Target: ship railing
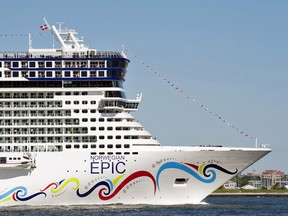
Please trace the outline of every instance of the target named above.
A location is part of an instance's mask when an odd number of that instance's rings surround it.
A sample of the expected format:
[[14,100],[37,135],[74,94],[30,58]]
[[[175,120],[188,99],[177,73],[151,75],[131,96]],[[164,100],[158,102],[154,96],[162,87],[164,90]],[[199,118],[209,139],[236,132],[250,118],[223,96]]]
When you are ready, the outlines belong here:
[[17,51],[4,51],[0,52],[0,58],[126,58],[121,52],[113,51],[93,51],[85,53],[81,52],[74,52],[62,54],[62,52],[57,51],[53,51],[56,53],[52,53],[49,50],[46,54],[44,50],[41,54],[39,52],[39,54],[35,52]]
[[136,111],[137,111],[138,106],[140,102],[140,100],[130,100],[119,98],[107,98],[101,100],[100,103],[99,109],[102,110],[110,110],[108,109],[117,110]]

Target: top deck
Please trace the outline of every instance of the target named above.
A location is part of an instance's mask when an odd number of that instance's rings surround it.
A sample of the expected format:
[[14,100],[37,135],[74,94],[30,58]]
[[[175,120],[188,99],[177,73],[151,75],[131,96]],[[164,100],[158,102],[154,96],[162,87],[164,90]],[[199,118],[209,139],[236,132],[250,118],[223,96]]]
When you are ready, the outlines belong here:
[[71,52],[63,53],[62,50],[50,49],[34,49],[27,52],[23,51],[15,52],[6,51],[0,52],[0,58],[3,59],[16,59],[41,58],[123,58],[127,59],[124,53],[115,51],[96,51],[76,52]]

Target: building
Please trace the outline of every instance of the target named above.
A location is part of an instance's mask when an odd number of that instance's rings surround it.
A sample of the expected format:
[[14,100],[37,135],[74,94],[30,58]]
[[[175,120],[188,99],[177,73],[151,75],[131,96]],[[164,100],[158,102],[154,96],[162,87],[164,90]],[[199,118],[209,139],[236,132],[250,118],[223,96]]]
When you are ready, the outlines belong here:
[[284,172],[276,170],[266,170],[262,173],[261,177],[262,187],[269,189],[270,189],[278,183],[280,185],[277,187],[281,187],[281,183],[284,178],[285,177]]
[[237,187],[237,183],[233,181],[230,180],[226,182],[223,186],[225,189],[236,189]]

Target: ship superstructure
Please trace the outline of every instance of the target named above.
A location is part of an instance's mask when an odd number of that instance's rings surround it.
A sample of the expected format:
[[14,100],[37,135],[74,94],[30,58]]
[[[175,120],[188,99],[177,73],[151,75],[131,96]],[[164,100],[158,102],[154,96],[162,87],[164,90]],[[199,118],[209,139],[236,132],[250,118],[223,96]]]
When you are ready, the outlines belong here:
[[124,78],[129,61],[123,52],[90,50],[78,36],[75,30],[52,27],[46,20],[45,28],[49,29],[61,45],[60,49],[33,49],[31,43],[28,52],[0,52],[0,205],[13,205],[26,204],[30,205],[69,204],[110,204],[117,203],[136,204],[140,203],[155,204],[171,204],[198,203],[229,179],[268,153],[271,149],[261,148],[248,148],[200,147],[179,147],[180,141],[173,147],[162,147],[157,140],[138,123],[130,113],[136,111],[141,100],[141,93],[134,99],[127,99],[123,87]]

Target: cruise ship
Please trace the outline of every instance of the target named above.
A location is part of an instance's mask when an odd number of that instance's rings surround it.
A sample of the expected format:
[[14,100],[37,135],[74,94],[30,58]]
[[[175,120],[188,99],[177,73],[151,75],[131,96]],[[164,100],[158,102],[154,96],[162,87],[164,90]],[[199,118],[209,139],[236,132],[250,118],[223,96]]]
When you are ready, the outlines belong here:
[[0,206],[31,205],[96,205],[119,204],[146,204],[161,205],[184,204],[198,204],[224,183],[251,165],[271,151],[263,145],[251,148],[212,146],[181,146],[181,140],[173,146],[163,146],[130,114],[136,111],[141,100],[141,94],[135,96],[135,99],[127,99],[123,86],[129,60],[123,51],[100,51],[88,48],[75,30],[51,25],[45,20],[45,24],[40,28],[51,32],[60,45],[60,48],[42,49],[33,49],[30,37],[28,52],[0,52]]

